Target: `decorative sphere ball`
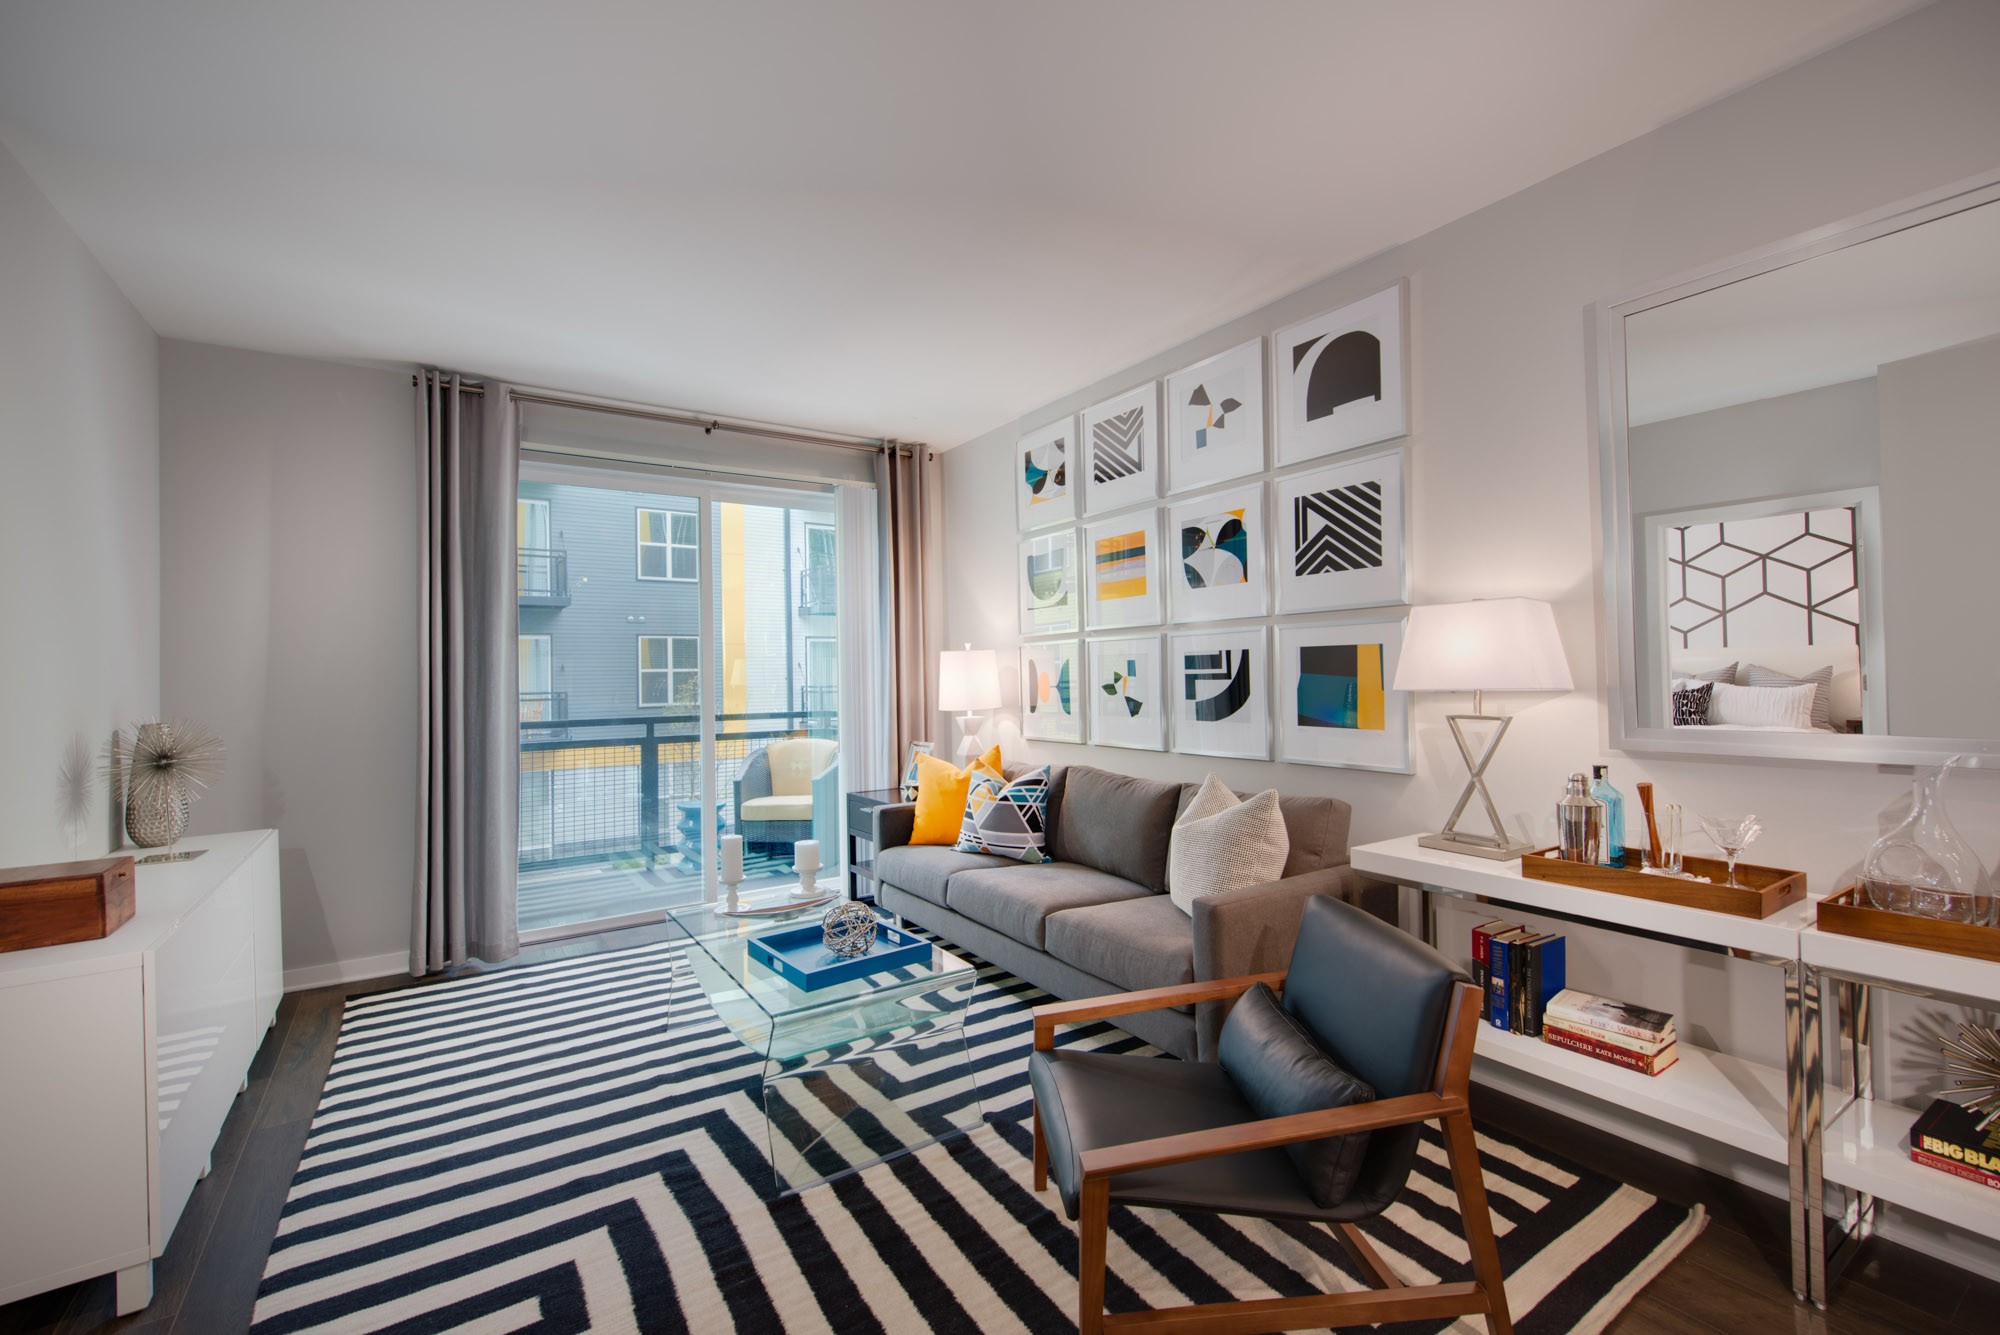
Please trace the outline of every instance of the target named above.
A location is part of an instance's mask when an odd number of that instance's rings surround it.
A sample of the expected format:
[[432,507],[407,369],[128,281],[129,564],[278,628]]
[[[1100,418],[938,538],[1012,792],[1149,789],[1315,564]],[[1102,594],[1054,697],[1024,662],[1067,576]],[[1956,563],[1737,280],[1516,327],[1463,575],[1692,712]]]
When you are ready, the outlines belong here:
[[844,958],[865,955],[875,942],[878,931],[878,918],[867,905],[851,901],[835,905],[822,917],[823,941],[828,950]]

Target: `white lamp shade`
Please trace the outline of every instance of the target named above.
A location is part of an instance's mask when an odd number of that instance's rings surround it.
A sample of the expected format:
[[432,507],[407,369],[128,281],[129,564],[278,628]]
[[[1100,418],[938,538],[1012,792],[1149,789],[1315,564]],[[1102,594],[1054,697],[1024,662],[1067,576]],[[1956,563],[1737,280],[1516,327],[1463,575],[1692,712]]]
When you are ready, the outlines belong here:
[[1503,598],[1411,608],[1392,689],[1403,691],[1568,691],[1574,687],[1550,604],[1528,598]]
[[941,711],[951,713],[1000,708],[1001,700],[996,653],[992,649],[941,651],[938,707]]

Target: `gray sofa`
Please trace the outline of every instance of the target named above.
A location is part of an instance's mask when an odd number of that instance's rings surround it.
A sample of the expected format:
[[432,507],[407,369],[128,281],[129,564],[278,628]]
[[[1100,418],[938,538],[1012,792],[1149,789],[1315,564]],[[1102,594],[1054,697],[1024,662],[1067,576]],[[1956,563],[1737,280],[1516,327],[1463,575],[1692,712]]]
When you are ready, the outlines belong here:
[[[1394,888],[1361,876],[1348,863],[1349,805],[1333,798],[1296,796],[1280,799],[1291,845],[1283,879],[1196,901],[1191,920],[1166,894],[1170,828],[1199,785],[1145,780],[1082,765],[1052,771],[1047,824],[1049,860],[1034,865],[940,846],[909,846],[914,804],[876,807],[876,893],[881,906],[1066,1000],[1282,969],[1290,957],[1305,903],[1311,895],[1330,894],[1394,922]],[[1182,1058],[1212,1060],[1227,1001],[1126,1016],[1120,1022],[1140,1037]]]

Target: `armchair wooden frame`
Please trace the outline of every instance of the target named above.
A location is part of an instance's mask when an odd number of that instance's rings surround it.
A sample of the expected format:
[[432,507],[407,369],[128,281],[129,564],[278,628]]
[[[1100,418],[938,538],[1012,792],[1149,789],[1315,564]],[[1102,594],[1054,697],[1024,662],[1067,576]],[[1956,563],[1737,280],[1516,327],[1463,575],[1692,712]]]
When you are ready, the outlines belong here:
[[[1468,1104],[1470,1070],[1481,1009],[1478,989],[1456,984],[1431,1092],[1083,1151],[1081,1159],[1078,1327],[1082,1335],[1125,1330],[1211,1332],[1243,1335],[1467,1315],[1485,1315],[1491,1335],[1511,1335],[1512,1329]],[[1470,1252],[1473,1282],[1410,1287],[1401,1283],[1355,1223],[1334,1223],[1335,1236],[1374,1288],[1343,1293],[1196,1305],[1108,1315],[1103,1310],[1111,1179],[1119,1174],[1344,1134],[1432,1120],[1441,1122],[1446,1153]],[[1281,991],[1285,974],[1270,973],[1047,1005],[1034,1011],[1034,1043],[1037,1050],[1051,1050],[1057,1026],[1239,995],[1260,981]],[[1048,1155],[1038,1108],[1034,1120],[1034,1187],[1039,1192],[1047,1188]]]

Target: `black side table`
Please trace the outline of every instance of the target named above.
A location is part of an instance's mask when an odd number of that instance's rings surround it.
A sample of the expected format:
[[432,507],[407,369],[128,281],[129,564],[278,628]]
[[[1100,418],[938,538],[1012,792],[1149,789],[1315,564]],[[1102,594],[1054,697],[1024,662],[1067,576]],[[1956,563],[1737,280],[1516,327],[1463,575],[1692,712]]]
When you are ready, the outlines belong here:
[[[848,795],[846,814],[847,849],[849,872],[848,894],[850,899],[873,903],[874,899],[874,811],[878,806],[899,803],[904,800],[898,788],[852,792]],[[866,856],[862,850],[861,845],[866,845]]]

